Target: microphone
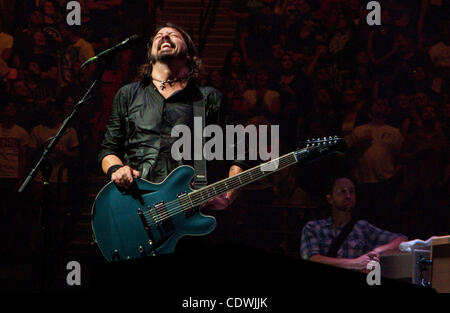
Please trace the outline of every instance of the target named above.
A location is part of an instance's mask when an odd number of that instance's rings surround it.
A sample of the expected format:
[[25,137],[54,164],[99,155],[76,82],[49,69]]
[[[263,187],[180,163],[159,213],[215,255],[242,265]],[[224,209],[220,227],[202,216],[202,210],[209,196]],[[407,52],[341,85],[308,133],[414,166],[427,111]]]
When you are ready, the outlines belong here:
[[90,58],[83,63],[80,68],[81,69],[88,64],[92,62],[95,62],[99,60],[108,56],[109,56],[117,51],[127,48],[129,46],[138,42],[140,38],[137,34],[134,34],[121,42],[110,48],[101,52],[97,55],[93,57]]

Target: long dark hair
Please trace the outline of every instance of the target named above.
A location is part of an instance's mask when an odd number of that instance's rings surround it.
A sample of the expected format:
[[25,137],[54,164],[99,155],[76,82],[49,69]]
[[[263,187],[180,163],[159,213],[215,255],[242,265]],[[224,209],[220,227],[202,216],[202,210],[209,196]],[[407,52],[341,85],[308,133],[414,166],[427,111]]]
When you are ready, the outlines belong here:
[[151,51],[154,39],[157,33],[163,28],[167,27],[175,29],[181,34],[187,46],[188,52],[190,59],[187,59],[187,65],[192,72],[192,76],[198,76],[200,61],[197,55],[197,50],[193,41],[191,37],[184,29],[179,26],[169,22],[168,22],[156,27],[156,28],[147,44],[147,63],[141,65],[139,69],[137,78],[143,86],[147,86],[151,81],[152,62],[151,61]]
[[238,66],[239,75],[241,75],[245,76],[247,73],[247,69],[244,60],[242,52],[238,47],[232,47],[227,53],[225,57],[224,64],[222,70],[222,75],[227,78],[229,78],[232,70],[232,61],[233,55],[235,52],[239,53],[241,60],[240,64]]

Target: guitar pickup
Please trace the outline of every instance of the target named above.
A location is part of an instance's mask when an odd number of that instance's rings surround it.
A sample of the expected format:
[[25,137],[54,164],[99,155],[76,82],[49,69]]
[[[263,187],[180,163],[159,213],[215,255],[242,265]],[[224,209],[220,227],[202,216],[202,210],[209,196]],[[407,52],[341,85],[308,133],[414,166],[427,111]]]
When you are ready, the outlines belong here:
[[171,212],[168,212],[167,208],[164,202],[159,202],[154,205],[154,210],[150,210],[152,215],[152,216],[159,227],[161,227],[164,232],[172,232],[174,228],[173,222],[172,221],[170,217]]
[[188,218],[192,216],[196,213],[196,207],[192,207],[192,203],[190,199],[187,195],[188,195],[188,192],[183,192],[177,195],[179,202],[182,207],[184,207],[183,212],[184,210],[184,215]]

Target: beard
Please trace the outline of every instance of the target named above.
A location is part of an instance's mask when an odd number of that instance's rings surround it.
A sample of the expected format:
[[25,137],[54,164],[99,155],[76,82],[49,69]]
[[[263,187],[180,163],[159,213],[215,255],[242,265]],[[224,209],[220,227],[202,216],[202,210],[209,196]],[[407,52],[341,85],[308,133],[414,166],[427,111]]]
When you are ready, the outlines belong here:
[[154,64],[158,62],[166,64],[174,60],[182,60],[186,59],[187,55],[187,51],[181,50],[176,51],[170,50],[172,51],[167,51],[159,50],[159,47],[158,50],[155,55],[155,53],[151,53],[150,58],[151,63]]

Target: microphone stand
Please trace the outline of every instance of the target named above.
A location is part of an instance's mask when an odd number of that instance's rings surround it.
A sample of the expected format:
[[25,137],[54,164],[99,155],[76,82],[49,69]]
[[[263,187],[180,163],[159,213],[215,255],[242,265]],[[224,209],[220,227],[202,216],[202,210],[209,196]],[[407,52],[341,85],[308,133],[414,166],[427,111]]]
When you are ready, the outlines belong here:
[[19,193],[23,193],[31,181],[36,175],[39,170],[41,170],[43,174],[43,200],[40,207],[40,227],[41,241],[40,256],[41,263],[40,292],[43,292],[45,287],[45,281],[47,250],[46,234],[47,232],[47,215],[50,201],[49,178],[52,170],[48,168],[49,161],[47,161],[48,157],[52,152],[54,148],[71,124],[72,121],[78,110],[90,100],[93,93],[103,76],[112,58],[113,54],[112,54],[104,58],[104,63],[101,70],[97,74],[97,76],[94,81],[86,92],[83,97],[74,107],[71,113],[66,117],[57,133],[48,144],[37,163],[32,169],[18,190]]

